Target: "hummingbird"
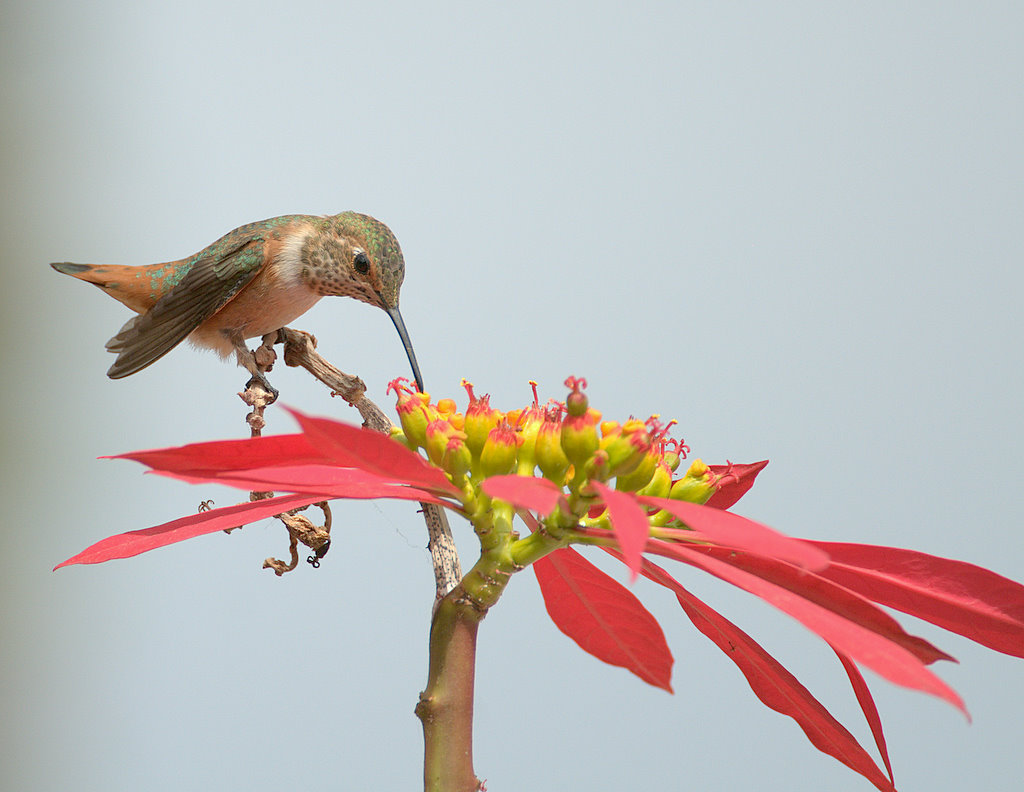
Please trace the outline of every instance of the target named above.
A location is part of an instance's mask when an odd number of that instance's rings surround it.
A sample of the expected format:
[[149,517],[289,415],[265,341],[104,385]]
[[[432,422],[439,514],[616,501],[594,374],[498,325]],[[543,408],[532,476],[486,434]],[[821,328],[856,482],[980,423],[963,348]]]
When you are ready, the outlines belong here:
[[250,223],[232,231],[189,258],[144,266],[96,265],[63,262],[50,264],[57,271],[93,284],[137,313],[106,343],[107,350],[118,355],[106,374],[116,380],[147,368],[187,338],[194,346],[215,350],[223,359],[231,355],[276,396],[244,341],[276,331],[302,315],[324,296],[348,296],[382,309],[390,316],[403,344],[419,390],[424,390],[416,356],[399,309],[399,295],[405,272],[404,258],[396,238],[386,225],[367,215],[349,211],[332,216],[288,215]]

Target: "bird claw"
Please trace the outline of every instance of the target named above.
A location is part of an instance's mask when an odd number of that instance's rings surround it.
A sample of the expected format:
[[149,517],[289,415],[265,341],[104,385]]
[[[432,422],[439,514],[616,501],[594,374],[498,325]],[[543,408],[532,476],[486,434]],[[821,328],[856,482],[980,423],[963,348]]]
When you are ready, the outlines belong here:
[[266,376],[262,373],[255,373],[246,384],[247,390],[256,385],[258,385],[269,394],[270,398],[266,404],[271,404],[275,402],[279,395],[279,391],[270,384]]

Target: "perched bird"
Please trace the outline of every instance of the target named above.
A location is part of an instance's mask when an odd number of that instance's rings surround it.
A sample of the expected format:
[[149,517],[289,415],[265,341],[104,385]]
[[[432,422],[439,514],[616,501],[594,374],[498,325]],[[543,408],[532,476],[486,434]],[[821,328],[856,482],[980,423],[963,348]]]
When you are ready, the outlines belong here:
[[113,379],[125,377],[153,364],[187,337],[195,346],[213,349],[224,358],[234,351],[238,363],[269,387],[244,340],[272,333],[305,313],[324,296],[348,296],[383,309],[390,316],[400,336],[420,391],[424,389],[415,354],[398,306],[405,269],[402,251],[389,228],[374,218],[352,211],[332,216],[289,215],[247,224],[236,229],[189,258],[143,266],[110,266],[64,263],[50,264],[55,270],[95,285],[139,314],[127,322],[105,347],[118,356],[107,373]]

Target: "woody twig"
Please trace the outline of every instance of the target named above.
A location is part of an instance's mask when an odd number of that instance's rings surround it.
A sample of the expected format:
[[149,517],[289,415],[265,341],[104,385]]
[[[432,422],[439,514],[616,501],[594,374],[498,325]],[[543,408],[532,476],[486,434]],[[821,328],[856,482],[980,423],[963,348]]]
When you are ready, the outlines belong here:
[[[283,328],[277,332],[263,337],[261,346],[253,352],[260,371],[269,371],[277,357],[274,344],[283,344],[283,358],[286,365],[305,369],[331,390],[332,396],[340,396],[359,411],[364,427],[386,434],[390,432],[392,424],[389,418],[366,394],[366,386],[360,378],[346,373],[334,366],[316,351],[316,339],[311,334],[289,328]],[[458,584],[462,577],[461,567],[446,515],[437,504],[420,503],[428,531],[428,546],[431,556],[436,586],[435,605]],[[312,524],[307,518],[282,515],[291,537],[291,563],[287,564],[269,558],[265,564],[279,575],[296,567],[298,558],[297,543],[302,542],[314,551],[316,562],[322,557],[322,536],[309,528]],[[241,397],[254,411],[246,417],[253,437],[260,436],[264,424],[263,413],[267,405],[274,400],[258,381],[252,381]],[[326,530],[329,535],[330,513],[326,511]],[[251,498],[269,497],[262,493],[251,493]]]

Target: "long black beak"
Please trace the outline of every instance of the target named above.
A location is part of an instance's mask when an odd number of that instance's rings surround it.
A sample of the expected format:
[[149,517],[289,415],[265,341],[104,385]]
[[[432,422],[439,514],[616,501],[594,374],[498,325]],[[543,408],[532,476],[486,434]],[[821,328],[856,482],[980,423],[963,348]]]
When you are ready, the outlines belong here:
[[384,308],[392,320],[404,346],[409,361],[411,366],[417,387],[420,392],[425,392],[423,381],[415,354],[409,335],[398,307],[391,308]]

